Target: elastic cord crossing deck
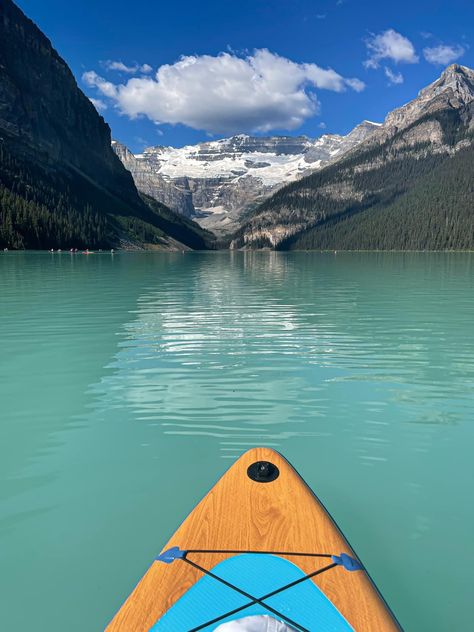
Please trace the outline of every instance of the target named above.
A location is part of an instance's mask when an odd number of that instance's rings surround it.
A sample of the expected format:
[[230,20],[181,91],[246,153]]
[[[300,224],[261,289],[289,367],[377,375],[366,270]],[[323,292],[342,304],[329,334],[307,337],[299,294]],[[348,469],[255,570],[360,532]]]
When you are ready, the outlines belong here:
[[[200,571],[232,589],[238,593],[250,599],[249,602],[240,607],[225,613],[196,627],[192,628],[189,632],[197,632],[203,629],[256,604],[260,605],[301,632],[310,632],[310,631],[265,603],[267,599],[337,566],[341,566],[348,571],[355,571],[364,569],[359,561],[344,553],[337,555],[313,553],[266,551],[218,550],[210,550],[196,549],[182,550],[177,547],[172,547],[158,556],[156,560],[169,564],[175,560],[180,559]],[[203,567],[189,559],[188,555],[193,553],[202,554],[249,554],[310,557],[331,559],[332,563],[320,569],[314,571],[280,588],[260,597],[255,597]]]

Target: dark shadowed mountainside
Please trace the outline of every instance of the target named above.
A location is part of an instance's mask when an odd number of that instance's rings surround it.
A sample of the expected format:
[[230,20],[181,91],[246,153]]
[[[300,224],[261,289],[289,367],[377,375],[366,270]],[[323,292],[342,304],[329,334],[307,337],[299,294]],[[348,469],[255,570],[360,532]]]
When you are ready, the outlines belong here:
[[138,246],[149,244],[165,248],[183,247],[206,248],[212,241],[212,236],[192,222],[176,215],[161,203],[149,204],[139,196],[130,173],[123,166],[111,148],[110,129],[89,100],[78,87],[72,73],[45,36],[11,0],[0,0],[0,245],[4,247],[27,248]]

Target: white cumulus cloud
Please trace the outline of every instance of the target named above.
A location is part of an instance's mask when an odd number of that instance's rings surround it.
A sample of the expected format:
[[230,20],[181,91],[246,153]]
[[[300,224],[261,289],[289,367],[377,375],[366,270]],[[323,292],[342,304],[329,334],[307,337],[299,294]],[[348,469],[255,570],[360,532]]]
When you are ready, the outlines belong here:
[[417,63],[419,60],[414,47],[411,41],[393,29],[389,29],[378,34],[371,35],[366,41],[369,57],[364,63],[366,68],[378,68],[380,64],[381,60],[388,59],[396,63]]
[[349,79],[345,79],[345,83],[356,92],[360,92],[364,90],[366,86],[366,84],[362,81],[356,78],[347,78]]
[[360,92],[366,85],[358,79],[343,77],[331,68],[325,69],[313,63],[297,63],[264,49],[260,49],[243,58],[232,52],[223,52],[217,55],[185,56],[175,63],[160,66],[154,77],[134,77],[122,84],[114,84],[92,71],[84,72],[83,79],[88,86],[94,86],[103,95],[113,100],[121,112],[132,118],[143,115],[158,123],[181,124],[212,133],[232,133],[240,131],[267,132],[272,129],[296,129],[307,119],[318,112],[319,103],[313,89],[323,89],[341,92],[349,88]]
[[465,52],[464,46],[458,45],[446,45],[442,44],[434,47],[427,47],[423,49],[423,55],[428,62],[437,65],[447,65],[453,62],[462,56]]
[[113,83],[106,80],[100,76],[94,71],[88,71],[82,74],[82,78],[85,84],[91,87],[98,88],[101,93],[105,96],[111,98],[116,98],[117,94],[117,87]]
[[389,67],[384,67],[384,71],[386,76],[389,80],[389,84],[402,84],[404,80],[403,76],[400,72],[396,72],[392,71]]
[[149,73],[154,69],[148,64],[144,64],[140,65],[136,64],[132,65],[127,65],[120,61],[107,60],[102,62],[101,61],[101,65],[108,70],[131,74],[139,72],[145,73]]

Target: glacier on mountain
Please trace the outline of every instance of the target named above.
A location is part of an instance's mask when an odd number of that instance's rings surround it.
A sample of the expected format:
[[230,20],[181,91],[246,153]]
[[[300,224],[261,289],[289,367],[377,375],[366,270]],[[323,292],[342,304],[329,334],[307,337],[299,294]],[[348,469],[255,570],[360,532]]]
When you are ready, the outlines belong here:
[[204,226],[219,233],[229,232],[237,227],[241,215],[254,207],[281,187],[329,164],[366,139],[378,128],[380,124],[364,121],[345,136],[328,133],[314,140],[303,136],[294,137],[286,136],[258,137],[241,134],[231,137],[180,148],[158,146],[145,149],[142,153],[135,155],[119,142],[113,140],[113,147],[127,169],[131,171],[138,189],[179,212],[194,219]]

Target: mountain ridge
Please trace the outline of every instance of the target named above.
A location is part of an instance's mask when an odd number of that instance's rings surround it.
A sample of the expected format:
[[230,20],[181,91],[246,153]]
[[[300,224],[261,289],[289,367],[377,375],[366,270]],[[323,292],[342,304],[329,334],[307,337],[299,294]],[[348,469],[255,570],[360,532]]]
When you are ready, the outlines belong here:
[[[363,247],[404,248],[404,243],[398,236],[403,233],[402,223],[409,207],[419,223],[432,221],[440,223],[443,212],[443,199],[450,200],[448,205],[452,213],[458,199],[464,225],[469,232],[474,201],[468,178],[472,170],[471,152],[474,138],[474,70],[454,64],[445,69],[439,78],[421,91],[414,100],[388,114],[383,124],[366,140],[350,151],[335,164],[281,189],[249,215],[246,222],[234,236],[231,247],[312,248],[354,248]],[[458,242],[462,248],[474,242],[472,234],[467,241],[459,237],[453,241],[447,233],[445,240],[427,233],[425,241],[421,238],[410,242],[412,248],[442,248],[444,243],[454,247]],[[427,165],[443,174],[442,163],[450,178],[443,178],[445,190],[424,188],[424,197],[418,193],[429,180]],[[390,214],[395,204],[400,212],[398,229],[395,215],[391,216],[392,235],[388,238],[384,227],[376,223],[375,214]],[[377,226],[377,239],[368,239],[357,230],[357,222],[371,215],[370,226]],[[456,160],[460,175],[460,186],[449,161],[458,154],[462,156]],[[356,238],[348,238],[349,223]],[[338,239],[343,231],[347,234],[344,240]],[[426,209],[433,209],[432,219]],[[440,234],[447,232],[440,228]]]
[[305,136],[255,136],[240,134],[227,138],[190,145],[180,148],[158,146],[146,148],[142,153],[134,155],[126,146],[115,140],[111,144],[125,167],[131,171],[138,189],[216,232],[227,232],[238,225],[240,216],[282,186],[328,164],[361,142],[377,129],[378,124],[364,120],[346,135],[328,134],[312,139]]
[[[48,39],[11,0],[2,0],[0,7],[0,246],[13,248],[143,246],[172,249],[229,247],[234,248],[437,248],[474,247],[473,214],[474,70],[458,64],[449,65],[434,82],[420,90],[416,98],[388,113],[383,123],[364,121],[346,135],[326,134],[314,139],[303,136],[253,136],[242,134],[179,148],[155,146],[135,155],[117,141],[111,141],[110,128],[78,86],[72,73]],[[218,237],[202,228],[211,228]]]
[[[167,210],[157,204],[152,208],[140,198],[132,178],[110,147],[110,128],[78,86],[70,69],[40,29],[10,0],[0,2],[0,243],[3,247],[24,248],[73,247],[106,247],[129,243],[137,247],[149,241],[156,247],[177,248],[178,244],[168,239],[163,227],[170,224]],[[202,247],[206,247],[206,234],[196,225],[176,216],[176,236],[181,231],[181,247],[200,238]]]

